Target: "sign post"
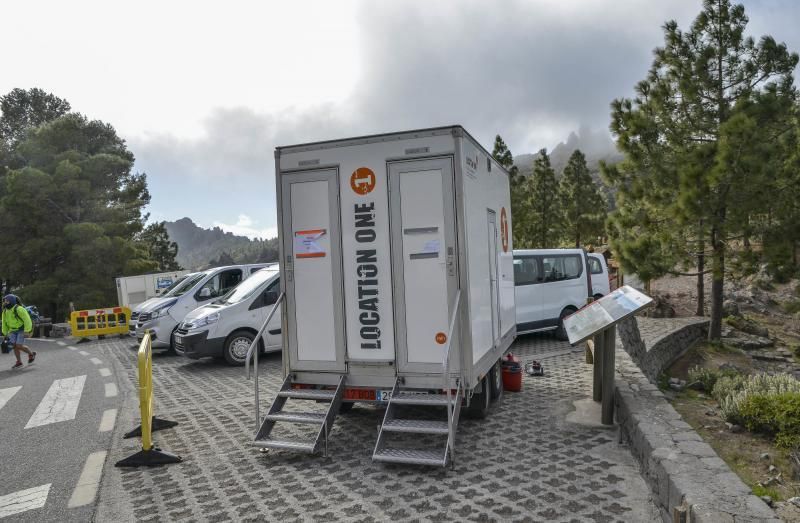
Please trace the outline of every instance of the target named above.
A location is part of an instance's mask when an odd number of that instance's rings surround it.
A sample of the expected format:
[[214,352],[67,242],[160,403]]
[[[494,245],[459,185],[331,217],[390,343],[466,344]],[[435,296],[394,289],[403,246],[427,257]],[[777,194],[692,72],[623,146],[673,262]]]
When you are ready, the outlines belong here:
[[628,317],[635,315],[653,303],[653,299],[629,286],[623,286],[600,299],[589,304],[580,310],[564,319],[564,325],[570,344],[574,346],[591,338],[594,340],[593,377],[592,400],[602,402],[601,415],[601,423],[608,425],[613,424],[614,404],[615,342],[616,324]]

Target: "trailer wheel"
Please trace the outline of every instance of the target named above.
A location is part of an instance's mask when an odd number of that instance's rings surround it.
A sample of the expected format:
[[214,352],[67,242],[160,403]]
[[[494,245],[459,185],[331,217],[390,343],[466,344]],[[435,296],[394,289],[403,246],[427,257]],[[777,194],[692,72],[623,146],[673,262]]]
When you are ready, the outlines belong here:
[[339,410],[339,414],[346,414],[351,411],[355,404],[354,402],[341,402]]
[[489,376],[485,376],[481,382],[481,392],[473,394],[469,405],[466,412],[467,416],[474,419],[482,419],[486,418],[489,412],[490,406],[491,391],[490,390]]
[[225,342],[224,351],[224,356],[227,363],[231,365],[242,366],[245,364],[247,352],[255,337],[252,333],[244,330],[239,330],[231,334]]
[[559,319],[558,327],[555,332],[556,338],[561,341],[567,341],[568,337],[564,326],[563,319],[577,311],[574,307],[566,307],[561,313]]
[[489,378],[491,396],[491,400],[496,402],[502,398],[504,389],[502,374],[502,360],[498,359],[498,360],[490,371]]

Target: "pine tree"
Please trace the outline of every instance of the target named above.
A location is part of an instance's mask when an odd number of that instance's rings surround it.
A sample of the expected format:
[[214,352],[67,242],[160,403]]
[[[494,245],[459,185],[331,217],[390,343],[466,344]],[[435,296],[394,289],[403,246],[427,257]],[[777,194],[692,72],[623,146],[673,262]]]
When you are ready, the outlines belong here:
[[[757,42],[743,35],[748,20],[741,5],[732,6],[729,0],[704,0],[703,9],[687,32],[681,31],[673,20],[664,24],[665,46],[655,50],[655,59],[647,78],[636,85],[636,98],[616,100],[612,103],[612,130],[617,136],[617,145],[627,158],[619,169],[606,171],[607,178],[618,188],[626,189],[636,177],[646,177],[640,197],[662,217],[673,222],[662,227],[679,231],[671,235],[673,240],[687,239],[678,251],[697,255],[697,261],[704,264],[706,245],[710,246],[712,276],[710,340],[718,340],[721,333],[723,288],[729,240],[747,233],[751,216],[759,210],[764,184],[771,183],[766,171],[771,152],[782,131],[777,116],[790,110],[795,98],[792,73],[799,57],[768,36]],[[701,276],[705,269],[700,264],[697,271]]]
[[563,209],[565,236],[574,243],[575,248],[581,247],[581,242],[589,237],[593,239],[603,235],[604,223],[607,213],[605,198],[599,190],[589,172],[585,157],[581,151],[576,149],[570,157],[559,182],[560,201]]
[[513,156],[505,143],[498,134],[495,140],[492,156],[510,173],[510,195],[511,207],[512,241],[514,248],[525,248],[531,246],[530,218],[532,212],[531,203],[531,190],[530,179],[520,173],[517,167],[513,162]]
[[534,163],[531,181],[531,193],[530,200],[532,211],[530,218],[530,225],[532,248],[552,248],[558,246],[563,230],[563,217],[555,172],[551,166],[549,157],[545,149],[541,149]]
[[153,223],[149,225],[142,231],[138,237],[138,241],[147,249],[150,259],[154,260],[158,265],[157,269],[160,271],[171,271],[180,270],[181,268],[176,259],[178,252],[178,247],[177,243],[171,241],[167,232],[165,224],[165,221]]

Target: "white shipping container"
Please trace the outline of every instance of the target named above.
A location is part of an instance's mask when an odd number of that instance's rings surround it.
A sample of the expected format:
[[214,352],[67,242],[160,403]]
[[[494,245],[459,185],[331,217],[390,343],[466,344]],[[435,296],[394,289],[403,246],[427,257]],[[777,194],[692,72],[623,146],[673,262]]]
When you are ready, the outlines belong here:
[[116,283],[119,306],[126,306],[132,308],[141,303],[149,299],[159,296],[165,290],[181,277],[190,271],[185,270],[116,278]]
[[[410,393],[429,392],[443,405],[452,388],[457,391],[457,405],[442,428],[449,437],[443,457],[435,452],[397,453],[385,446],[382,430],[374,455],[375,460],[444,465],[451,456],[461,399],[483,417],[488,409],[490,389],[496,397],[502,390],[500,359],[516,337],[509,175],[461,126],[454,126],[284,147],[276,149],[276,175],[281,256],[281,285],[286,297],[283,312],[284,390],[300,387],[335,390],[331,409],[338,412],[340,402],[390,400],[383,431],[392,423],[392,404],[412,404]],[[291,393],[280,393],[257,435],[256,446],[315,452],[321,443],[300,449],[297,444],[268,439],[275,417]],[[319,437],[328,435],[324,426]]]

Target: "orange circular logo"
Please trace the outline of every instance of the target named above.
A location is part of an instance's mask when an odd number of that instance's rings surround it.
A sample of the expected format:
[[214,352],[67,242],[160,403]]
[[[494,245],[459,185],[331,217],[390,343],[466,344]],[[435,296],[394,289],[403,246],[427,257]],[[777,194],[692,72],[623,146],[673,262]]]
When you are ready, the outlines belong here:
[[509,242],[508,224],[506,208],[505,210],[504,206],[501,210],[500,224],[501,230],[501,237],[502,247],[504,252],[508,252]]
[[445,344],[447,340],[447,336],[446,334],[442,332],[438,332],[435,337],[435,341],[439,344]]
[[351,188],[356,194],[365,195],[371,192],[375,188],[376,182],[376,177],[373,171],[366,167],[360,167],[353,172],[350,179]]

